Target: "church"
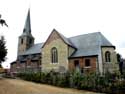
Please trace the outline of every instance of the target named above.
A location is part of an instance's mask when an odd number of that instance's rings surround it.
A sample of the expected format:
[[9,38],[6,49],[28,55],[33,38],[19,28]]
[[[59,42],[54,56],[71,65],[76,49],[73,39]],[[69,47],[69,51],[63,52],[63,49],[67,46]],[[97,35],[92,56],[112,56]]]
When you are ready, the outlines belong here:
[[52,70],[54,70],[56,72],[64,72],[68,71],[72,72],[77,70],[78,71],[82,73],[96,72],[101,73],[101,74],[106,72],[107,71],[113,72],[117,70],[118,70],[118,65],[116,55],[115,46],[104,36],[103,36],[101,32],[90,33],[81,35],[77,35],[72,37],[67,38],[55,29],[53,29],[51,33],[48,37],[46,41],[43,43],[34,44],[34,38],[31,31],[30,18],[30,11],[29,9],[27,16],[24,28],[22,33],[18,40],[18,52],[16,61],[15,61],[11,63],[11,67],[10,69],[12,73],[27,72],[48,72]]

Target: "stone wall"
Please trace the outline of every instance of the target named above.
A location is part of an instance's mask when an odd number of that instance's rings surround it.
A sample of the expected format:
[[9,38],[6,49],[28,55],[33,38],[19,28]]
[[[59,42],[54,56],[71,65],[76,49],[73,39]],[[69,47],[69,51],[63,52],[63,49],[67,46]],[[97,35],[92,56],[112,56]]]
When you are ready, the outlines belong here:
[[75,52],[75,48],[73,48],[69,46],[68,49],[68,56],[70,56]]
[[[52,32],[52,33],[49,37],[44,46],[42,49],[42,71],[49,71],[53,70],[58,71],[64,71],[68,70],[68,45],[65,43],[64,42],[57,33],[58,32]],[[58,52],[58,63],[52,63],[51,58],[51,50],[53,47],[57,47],[56,48]]]
[[[25,37],[19,37],[18,46],[18,54],[21,54],[26,51],[27,47],[26,49],[27,45],[27,38]],[[21,44],[21,39],[23,39],[23,44]]]
[[[116,53],[114,48],[112,47],[102,47],[102,58],[103,70],[104,74],[106,71],[115,72],[113,71],[118,71],[118,65]],[[106,62],[105,59],[105,55],[106,51],[109,51],[111,55],[111,62]]]
[[[19,55],[26,51],[26,50],[34,45],[34,38],[31,36],[32,37],[28,36],[20,36],[18,42],[18,55]],[[23,43],[21,43],[21,41],[23,38]],[[31,43],[30,44],[30,42],[31,42]]]

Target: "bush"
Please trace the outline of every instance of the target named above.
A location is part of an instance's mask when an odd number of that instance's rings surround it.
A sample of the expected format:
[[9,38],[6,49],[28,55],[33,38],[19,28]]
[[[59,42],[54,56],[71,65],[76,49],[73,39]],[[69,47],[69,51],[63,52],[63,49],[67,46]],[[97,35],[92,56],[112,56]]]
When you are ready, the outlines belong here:
[[25,80],[32,81],[34,82],[48,84],[53,85],[61,87],[71,87],[80,89],[96,91],[98,92],[111,93],[116,94],[120,92],[120,94],[122,94],[125,90],[125,80],[121,80],[121,76],[119,75],[107,73],[104,75],[103,76],[99,74],[93,73],[86,74],[82,74],[78,72],[70,73],[69,72],[65,73],[59,73],[52,71],[48,73],[43,73],[39,72],[37,73],[29,72],[23,73],[19,73],[17,76]]

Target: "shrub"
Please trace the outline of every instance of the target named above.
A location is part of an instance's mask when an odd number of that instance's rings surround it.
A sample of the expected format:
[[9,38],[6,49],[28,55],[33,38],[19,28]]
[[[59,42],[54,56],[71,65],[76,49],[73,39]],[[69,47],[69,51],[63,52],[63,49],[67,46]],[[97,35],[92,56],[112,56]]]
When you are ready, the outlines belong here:
[[121,80],[122,76],[114,74],[108,73],[107,73],[104,75],[103,76],[99,74],[93,73],[86,74],[82,74],[78,72],[70,73],[69,72],[65,73],[59,73],[52,71],[51,72],[45,73],[40,72],[36,73],[30,72],[23,73],[19,73],[17,76],[25,80],[32,81],[34,82],[48,84],[53,85],[61,87],[71,87],[80,89],[89,90],[100,92],[111,93],[116,94],[120,92],[122,94],[123,91],[124,93],[125,87],[125,80]]

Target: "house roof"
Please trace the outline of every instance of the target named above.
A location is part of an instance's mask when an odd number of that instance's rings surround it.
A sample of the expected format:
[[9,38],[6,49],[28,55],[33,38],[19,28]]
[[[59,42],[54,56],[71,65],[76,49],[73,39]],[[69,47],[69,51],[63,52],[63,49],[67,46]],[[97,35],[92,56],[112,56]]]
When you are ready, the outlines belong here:
[[39,43],[35,44],[23,53],[20,55],[25,55],[34,54],[41,53],[41,47],[42,47],[44,43]]
[[[56,31],[61,37],[64,41],[65,43],[74,48],[77,49],[70,57],[74,57],[89,56],[98,55],[100,50],[100,47],[104,46],[109,47],[116,47],[112,45],[100,32],[91,33],[87,34],[80,35],[68,38],[67,38],[58,32]],[[23,55],[27,55],[32,54],[41,53],[41,46],[42,48],[45,43],[38,43],[40,44],[36,44],[34,45],[22,54]]]
[[[100,50],[99,49],[104,46],[105,48],[105,46],[108,47],[116,47],[112,45],[100,32],[91,33],[87,34],[80,35],[68,38],[67,38],[56,30],[54,28],[52,32],[57,32],[57,33],[62,39],[66,44],[78,50],[76,50],[76,52],[70,57],[74,57],[89,56],[98,55]],[[52,34],[51,32],[50,36]]]
[[77,50],[71,57],[76,57],[85,56],[98,55],[99,54],[99,50],[101,46],[107,46],[111,47],[109,46],[115,47],[99,32],[94,32],[96,33],[91,33],[77,36],[68,38],[68,39],[73,45],[74,46],[78,49]]

